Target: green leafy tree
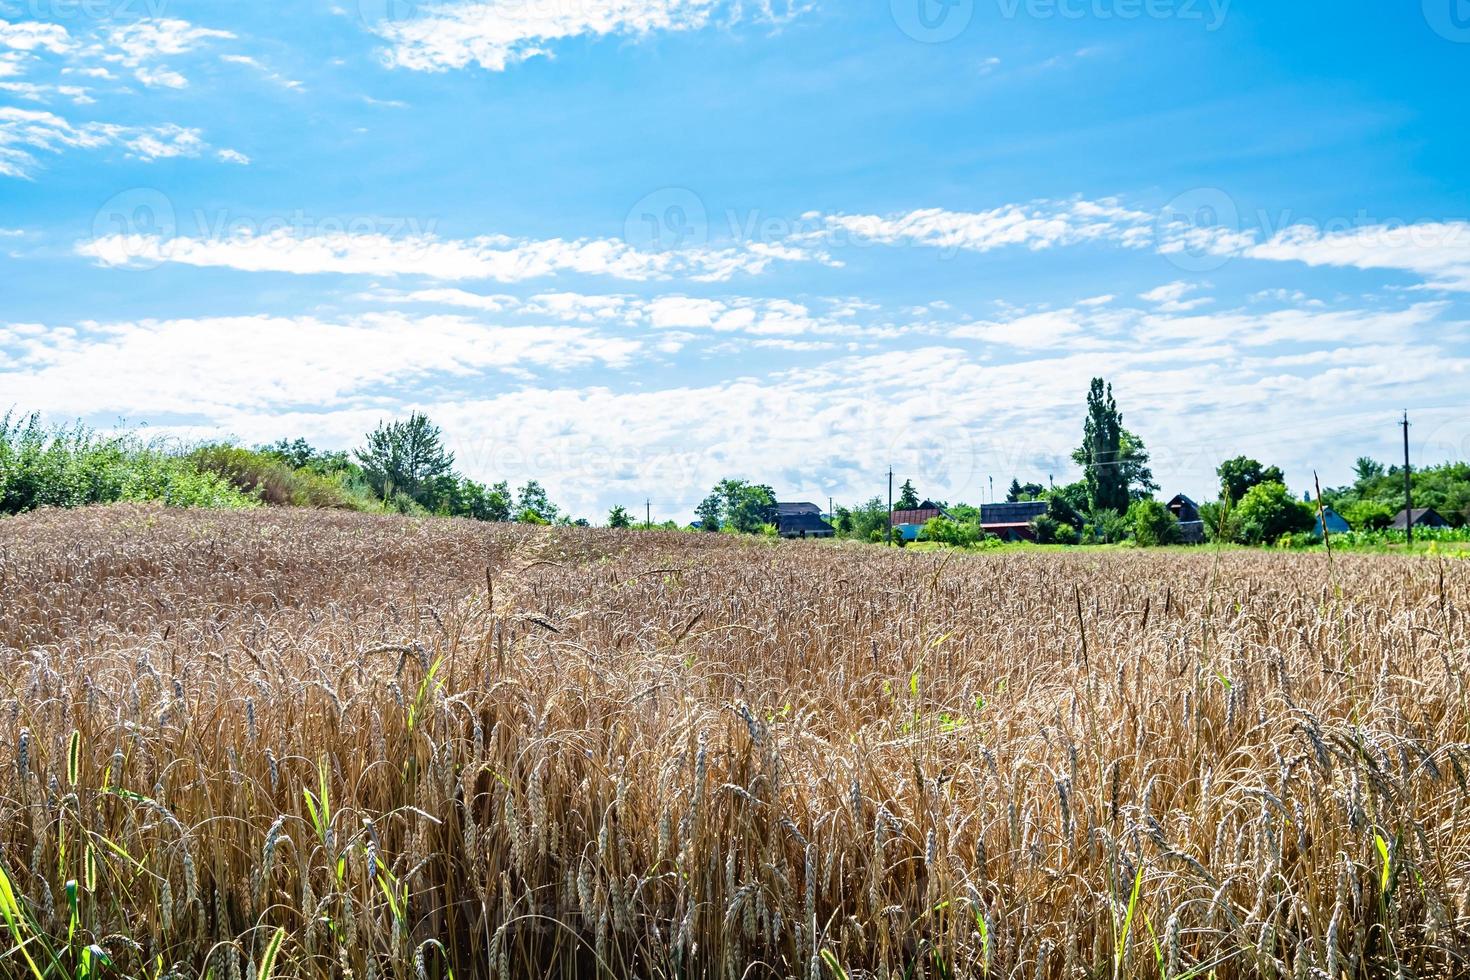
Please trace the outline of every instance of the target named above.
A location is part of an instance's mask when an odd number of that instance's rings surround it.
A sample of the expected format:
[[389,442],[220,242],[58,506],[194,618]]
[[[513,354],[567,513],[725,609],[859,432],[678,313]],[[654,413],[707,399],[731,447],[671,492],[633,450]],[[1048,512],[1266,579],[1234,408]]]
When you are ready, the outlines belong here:
[[613,507],[609,513],[608,520],[608,527],[615,529],[626,529],[630,528],[632,523],[631,518],[627,510],[621,504]]
[[721,530],[723,517],[723,498],[717,493],[712,493],[703,500],[696,508],[696,513],[699,518],[699,525],[701,530],[713,533]]
[[913,510],[918,508],[921,502],[914,486],[912,480],[906,480],[900,489],[900,494],[895,506],[895,510]]
[[1251,487],[1235,509],[1238,522],[1237,539],[1243,543],[1254,544],[1274,542],[1285,534],[1310,531],[1316,519],[1313,508],[1292,496],[1285,486],[1278,482],[1267,482]]
[[1127,514],[1128,522],[1132,528],[1134,540],[1140,545],[1152,547],[1178,543],[1181,537],[1178,519],[1164,504],[1154,499],[1150,498],[1133,501]]
[[455,456],[444,448],[441,430],[422,413],[414,413],[406,420],[382,423],[368,436],[366,446],[357,450],[356,455],[369,485],[383,500],[400,493],[422,506],[429,506],[432,502],[430,491],[438,478],[451,472]]
[[880,498],[875,496],[851,511],[852,527],[850,535],[859,540],[874,540],[874,534],[879,542],[887,539],[889,513],[886,503]]
[[1285,483],[1282,471],[1276,466],[1265,466],[1257,460],[1244,456],[1239,456],[1221,463],[1216,471],[1221,481],[1221,495],[1233,501],[1241,501],[1252,488],[1263,483]]
[[1121,463],[1123,432],[1122,419],[1111,389],[1101,378],[1093,378],[1089,390],[1083,442],[1073,454],[1074,461],[1084,469],[1084,480],[1087,486],[1089,504],[1092,510],[1105,510],[1120,514],[1129,505],[1128,482]]
[[968,547],[980,542],[984,533],[979,526],[971,523],[954,521],[941,517],[935,517],[926,522],[921,533],[923,540],[935,542],[954,547]]
[[1354,473],[1358,483],[1370,482],[1385,476],[1385,465],[1369,457],[1358,457],[1354,464]]
[[837,506],[834,515],[835,520],[834,529],[839,535],[848,536],[852,534],[855,526],[852,512],[849,508],[842,506]]
[[1007,493],[1006,498],[1007,502],[1018,502],[1023,500],[1024,489],[1018,479],[1013,478]]
[[1076,529],[1081,528],[1084,522],[1083,514],[1089,509],[1088,490],[1085,482],[1079,482],[1055,488],[1046,497],[1048,504],[1048,513],[1060,523]]
[[1120,442],[1119,466],[1130,501],[1148,498],[1159,491],[1159,485],[1154,479],[1149,463],[1151,458],[1141,438],[1127,429],[1123,429]]
[[[550,524],[556,522],[560,515],[559,508],[551,502],[543,486],[537,480],[530,480],[517,491],[516,509],[519,521],[526,523],[537,523]],[[535,514],[539,521],[526,521],[527,514]]]
[[1056,543],[1059,530],[1063,525],[1054,517],[1046,513],[1037,517],[1031,522],[1037,543],[1044,544]]

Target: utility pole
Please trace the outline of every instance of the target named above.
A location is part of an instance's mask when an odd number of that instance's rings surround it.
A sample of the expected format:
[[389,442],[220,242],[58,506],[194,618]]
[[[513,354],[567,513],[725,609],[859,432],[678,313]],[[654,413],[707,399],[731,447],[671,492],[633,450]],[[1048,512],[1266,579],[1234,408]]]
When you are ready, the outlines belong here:
[[893,545],[893,471],[891,465],[888,474],[888,535],[887,542],[890,547]]
[[646,508],[646,515],[645,528],[647,529],[651,528],[651,499],[646,498],[645,504]]
[[1413,538],[1413,509],[1410,458],[1409,439],[1409,430],[1410,424],[1405,410],[1401,425],[1403,429],[1404,453],[1405,511],[1407,543],[1412,550]]
[[995,501],[994,492],[994,480],[993,476],[988,476],[989,486],[989,491],[990,501],[993,505]]

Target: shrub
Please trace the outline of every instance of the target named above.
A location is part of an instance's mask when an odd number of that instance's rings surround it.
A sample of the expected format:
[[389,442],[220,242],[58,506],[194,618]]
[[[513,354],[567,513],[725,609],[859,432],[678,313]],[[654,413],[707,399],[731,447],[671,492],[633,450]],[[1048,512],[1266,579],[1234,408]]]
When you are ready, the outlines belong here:
[[199,446],[189,457],[200,470],[217,474],[244,493],[272,506],[293,506],[326,509],[365,510],[377,509],[371,501],[348,492],[340,477],[323,475],[304,468],[295,467],[275,453],[257,451],[226,444]]
[[931,541],[955,547],[967,547],[975,545],[982,539],[983,533],[977,525],[970,523],[952,521],[942,517],[929,519],[922,531],[922,538],[927,541]]
[[1251,488],[1240,502],[1236,515],[1239,521],[1238,539],[1241,543],[1256,544],[1275,541],[1284,535],[1301,531],[1310,531],[1316,518],[1311,507],[1293,497],[1282,483],[1266,482]]
[[1032,521],[1032,527],[1038,543],[1045,544],[1056,543],[1058,539],[1058,534],[1062,525],[1053,516],[1043,514]]
[[1177,543],[1182,539],[1177,517],[1159,501],[1150,498],[1136,501],[1131,505],[1127,514],[1127,520],[1132,527],[1134,540],[1141,546],[1154,547]]

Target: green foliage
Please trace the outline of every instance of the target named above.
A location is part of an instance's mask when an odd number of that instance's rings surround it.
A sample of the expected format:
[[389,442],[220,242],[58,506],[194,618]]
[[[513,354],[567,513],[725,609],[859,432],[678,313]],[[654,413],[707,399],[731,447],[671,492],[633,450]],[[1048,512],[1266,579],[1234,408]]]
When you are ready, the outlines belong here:
[[451,473],[455,456],[444,448],[441,430],[421,413],[414,413],[408,419],[379,424],[367,438],[367,444],[355,453],[369,484],[380,498],[387,499],[395,493],[402,493],[422,506],[433,508],[433,492],[439,479]]
[[859,540],[876,541],[880,542],[885,540],[888,532],[889,513],[885,502],[876,496],[850,511],[851,527],[850,536]]
[[979,524],[953,521],[942,517],[935,517],[926,522],[921,533],[922,540],[935,542],[955,547],[972,547],[983,539],[985,535]]
[[1240,502],[1252,488],[1261,484],[1270,482],[1285,484],[1285,479],[1279,467],[1273,466],[1266,467],[1258,461],[1245,456],[1239,456],[1221,463],[1216,471],[1221,480],[1221,497]]
[[900,494],[894,506],[896,510],[910,510],[917,509],[920,505],[921,501],[913,484],[912,480],[906,480],[900,488]]
[[[518,515],[517,520],[523,523],[550,524],[557,522],[560,515],[560,509],[550,501],[549,497],[543,486],[537,480],[530,480],[517,491],[517,498],[515,506]],[[527,515],[534,515],[537,520],[526,520]]]
[[1349,504],[1339,513],[1349,523],[1354,530],[1369,531],[1387,528],[1392,522],[1398,510],[1378,500],[1366,500],[1358,499]]
[[1133,530],[1133,538],[1139,544],[1147,548],[1179,543],[1181,536],[1178,519],[1164,504],[1154,499],[1136,500],[1129,508],[1127,519]]
[[1283,535],[1311,530],[1316,519],[1314,508],[1294,498],[1283,484],[1269,481],[1251,488],[1240,502],[1235,515],[1238,521],[1234,539],[1240,543],[1253,544],[1274,542]]
[[257,502],[217,474],[200,471],[190,460],[169,453],[156,444],[146,444],[131,436],[101,436],[82,426],[46,428],[37,414],[14,420],[9,413],[0,419],[0,514],[14,514],[42,507],[72,507],[107,502],[156,500],[176,507],[250,507]]
[[[1355,529],[1370,530],[1378,526],[1383,511],[1389,511],[1390,519],[1404,508],[1404,481],[1402,467],[1386,467],[1368,458],[1360,458],[1354,466],[1358,478],[1352,486],[1323,491],[1324,502],[1335,508]],[[1454,526],[1464,526],[1470,522],[1470,462],[1447,462],[1412,470],[1413,506],[1432,508]]]
[[761,534],[766,525],[778,525],[778,508],[772,488],[765,485],[754,485],[742,480],[726,479],[717,484],[696,510],[703,530],[716,531],[721,530],[746,534]]
[[1131,526],[1125,514],[1103,509],[1093,511],[1085,518],[1085,525],[1079,536],[1082,544],[1107,544],[1118,543],[1128,539],[1131,533]]
[[267,505],[309,507],[325,509],[370,510],[379,509],[362,484],[349,486],[351,470],[339,470],[329,476],[309,467],[312,459],[297,467],[292,461],[301,458],[300,454],[285,456],[273,451],[260,451],[227,444],[198,446],[188,457],[200,471],[218,475],[245,495],[254,497]]
[[1061,525],[1057,519],[1048,514],[1044,514],[1032,520],[1032,527],[1038,544],[1052,544],[1058,542],[1058,535]]
[[608,527],[615,529],[626,529],[630,528],[632,523],[631,518],[627,510],[621,504],[613,507],[609,513],[608,520]]
[[1149,466],[1150,457],[1141,438],[1124,428],[1111,387],[1100,378],[1093,378],[1087,400],[1088,413],[1084,425],[1083,444],[1073,452],[1073,460],[1083,468],[1087,509],[1122,514],[1133,500],[1146,498],[1159,489]]
[[1039,483],[1029,482],[1023,485],[1018,480],[1013,478],[1007,493],[1006,502],[1017,502],[1043,499],[1047,492],[1046,488]]
[[1063,545],[1078,545],[1081,539],[1081,535],[1077,529],[1069,524],[1059,524],[1056,531],[1055,538],[1055,543]]

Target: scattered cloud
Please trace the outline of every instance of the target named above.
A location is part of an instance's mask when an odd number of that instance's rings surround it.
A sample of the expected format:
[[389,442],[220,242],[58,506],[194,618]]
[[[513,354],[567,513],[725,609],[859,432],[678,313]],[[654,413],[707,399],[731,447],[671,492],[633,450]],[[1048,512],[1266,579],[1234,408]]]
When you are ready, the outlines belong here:
[[1155,305],[1159,311],[1171,313],[1188,311],[1213,302],[1209,297],[1185,298],[1202,287],[1201,284],[1178,281],[1154,288],[1139,295],[1140,299]]
[[459,69],[472,65],[495,72],[535,57],[551,57],[557,44],[575,37],[642,36],[660,33],[700,30],[715,24],[730,25],[742,20],[782,22],[802,13],[809,5],[792,0],[759,0],[753,4],[735,0],[614,0],[610,2],[526,3],[519,0],[465,0],[428,7],[405,20],[380,22],[372,30],[389,43],[384,60],[391,66],[420,71]]
[[35,154],[39,152],[53,153],[68,149],[97,149],[120,146],[131,157],[146,161],[175,157],[196,157],[207,147],[197,130],[169,124],[149,127],[136,127],[94,122],[75,124],[51,112],[25,109],[12,106],[0,106],[0,176],[28,178],[39,165]]
[[1258,245],[1246,249],[1241,253],[1253,259],[1302,262],[1309,266],[1330,266],[1404,271],[1422,277],[1430,288],[1460,292],[1470,291],[1470,222],[1453,221],[1393,225],[1375,225],[1328,233],[1304,224],[1287,228]]
[[118,234],[81,243],[77,252],[113,266],[171,263],[255,272],[322,273],[387,276],[412,275],[445,281],[480,280],[512,282],[567,273],[643,281],[682,277],[701,282],[725,281],[739,274],[759,274],[776,261],[820,260],[814,253],[759,244],[699,247],[673,251],[641,251],[618,239],[530,240],[491,235],[467,240],[444,239],[428,234],[405,236],[342,233],[304,234],[287,228],[261,234],[245,232],[221,238],[166,237]]
[[1039,201],[1026,204],[1010,204],[981,212],[956,212],[933,207],[887,217],[876,215],[825,215],[826,237],[840,243],[924,246],[952,251],[987,252],[998,248],[1018,246],[1034,250],[1106,240],[1133,249],[1150,244],[1155,215],[1125,207],[1115,199],[1096,201],[1078,199],[1069,201]]

